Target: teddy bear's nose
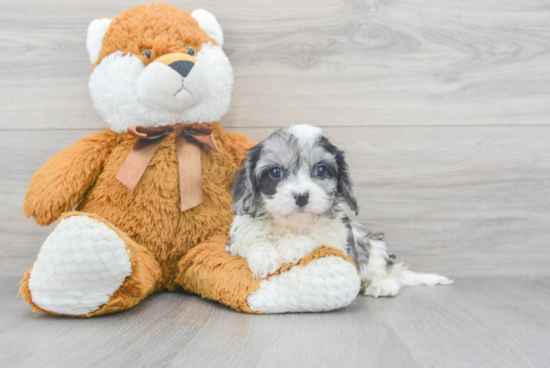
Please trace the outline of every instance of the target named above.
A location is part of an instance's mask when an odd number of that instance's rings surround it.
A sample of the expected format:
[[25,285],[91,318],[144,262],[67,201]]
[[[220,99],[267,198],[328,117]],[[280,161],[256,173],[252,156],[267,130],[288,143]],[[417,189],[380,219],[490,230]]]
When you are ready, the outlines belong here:
[[168,65],[169,67],[173,69],[177,72],[183,77],[186,78],[189,73],[193,67],[194,67],[195,63],[191,61],[183,60],[185,61],[176,61]]
[[194,66],[197,59],[186,53],[172,53],[170,54],[165,54],[154,60],[156,62],[164,64],[171,68],[177,72],[183,77],[186,78]]

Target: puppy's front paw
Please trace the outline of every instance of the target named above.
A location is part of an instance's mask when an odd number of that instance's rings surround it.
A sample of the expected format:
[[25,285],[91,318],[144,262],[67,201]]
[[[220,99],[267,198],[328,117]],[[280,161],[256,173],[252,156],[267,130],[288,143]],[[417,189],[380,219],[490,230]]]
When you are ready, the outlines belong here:
[[317,248],[318,244],[310,239],[305,237],[304,237],[281,241],[277,247],[277,251],[278,251],[283,263],[288,264],[297,262],[308,255]]
[[276,272],[281,266],[281,261],[277,252],[274,247],[260,247],[251,252],[246,258],[250,269],[255,277],[264,278],[269,274]]

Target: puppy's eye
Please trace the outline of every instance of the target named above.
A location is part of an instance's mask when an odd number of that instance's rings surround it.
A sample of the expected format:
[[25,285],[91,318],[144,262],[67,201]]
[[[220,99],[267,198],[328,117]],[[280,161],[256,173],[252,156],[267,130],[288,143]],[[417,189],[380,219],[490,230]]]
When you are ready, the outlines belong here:
[[315,172],[315,176],[322,178],[323,178],[327,175],[327,171],[326,167],[322,166],[318,166]]
[[195,56],[196,52],[196,49],[194,47],[190,46],[186,46],[185,48],[190,56]]
[[150,49],[145,49],[141,52],[141,56],[144,56],[150,59],[152,54],[152,50]]
[[281,168],[275,167],[276,168],[272,168],[269,172],[270,177],[274,179],[277,179],[281,177],[282,176],[282,172]]

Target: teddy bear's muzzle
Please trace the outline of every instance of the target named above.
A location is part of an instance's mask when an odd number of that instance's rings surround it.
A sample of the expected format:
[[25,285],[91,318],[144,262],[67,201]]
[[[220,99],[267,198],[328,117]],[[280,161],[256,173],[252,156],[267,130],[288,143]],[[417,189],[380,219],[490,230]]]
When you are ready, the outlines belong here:
[[189,109],[196,105],[204,98],[207,88],[207,82],[205,76],[197,59],[185,53],[174,53],[164,55],[156,59],[146,67],[139,79],[138,84],[138,96],[141,102],[151,107],[172,112],[178,112]]
[[153,61],[154,62],[163,64],[168,66],[178,72],[183,78],[187,77],[190,72],[195,65],[197,60],[192,56],[188,54],[184,53],[172,53],[161,56]]

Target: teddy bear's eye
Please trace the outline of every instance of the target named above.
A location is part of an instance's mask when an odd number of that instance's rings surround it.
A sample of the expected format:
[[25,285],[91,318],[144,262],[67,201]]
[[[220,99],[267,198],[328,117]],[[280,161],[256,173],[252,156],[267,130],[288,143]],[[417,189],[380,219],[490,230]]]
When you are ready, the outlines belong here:
[[190,56],[195,56],[196,52],[195,48],[191,46],[186,46],[185,48]]
[[150,49],[145,49],[141,52],[141,56],[144,56],[150,59],[152,54],[152,50]]

